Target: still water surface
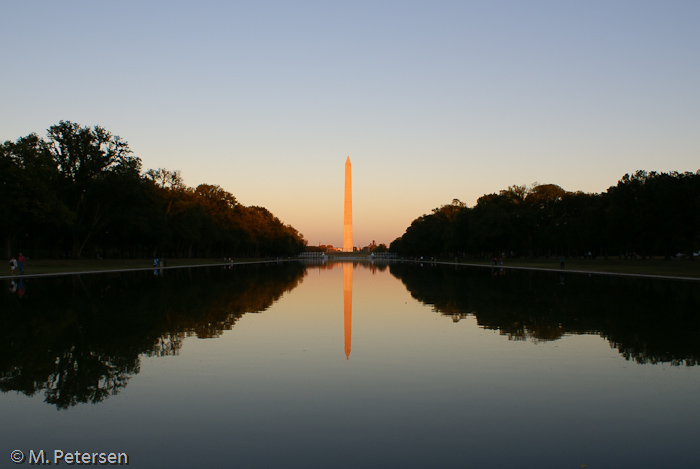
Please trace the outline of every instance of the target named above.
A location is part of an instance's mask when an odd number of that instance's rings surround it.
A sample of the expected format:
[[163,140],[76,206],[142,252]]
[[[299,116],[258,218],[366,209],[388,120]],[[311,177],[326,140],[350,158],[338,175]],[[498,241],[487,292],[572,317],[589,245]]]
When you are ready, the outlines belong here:
[[30,279],[18,287],[7,282],[0,298],[0,467],[12,467],[10,451],[126,452],[132,467],[474,467],[613,468],[697,467],[700,463],[700,366],[700,295],[696,283],[605,278],[592,276],[396,264],[379,266],[355,262],[308,265],[294,263],[235,266],[231,269],[209,268]]

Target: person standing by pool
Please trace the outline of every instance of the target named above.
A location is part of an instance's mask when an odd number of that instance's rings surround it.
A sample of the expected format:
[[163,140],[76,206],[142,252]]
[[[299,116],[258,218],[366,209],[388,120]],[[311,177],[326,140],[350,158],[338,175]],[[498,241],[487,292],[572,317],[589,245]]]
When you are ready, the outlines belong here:
[[11,275],[14,275],[15,269],[17,266],[17,261],[14,257],[10,259],[9,263],[11,271]]
[[23,271],[25,262],[25,256],[20,252],[17,261],[18,259],[18,263],[20,274],[21,275],[25,274],[24,273]]

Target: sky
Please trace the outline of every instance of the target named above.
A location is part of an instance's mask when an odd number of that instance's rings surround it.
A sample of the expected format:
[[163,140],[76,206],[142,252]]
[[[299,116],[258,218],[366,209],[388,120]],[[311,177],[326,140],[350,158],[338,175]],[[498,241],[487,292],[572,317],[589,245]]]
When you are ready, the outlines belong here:
[[552,183],[570,191],[603,192],[625,174],[637,171],[698,171],[700,167],[700,4],[697,0],[513,1],[189,1],[1,1],[0,25],[1,81],[0,92],[0,142],[36,133],[45,138],[47,129],[64,119],[85,126],[98,125],[127,141],[144,168],[180,170],[186,185],[216,184],[234,195],[241,204],[262,206],[301,232],[311,245],[328,244],[342,246],[345,159],[352,161],[354,245],[387,244],[403,234],[413,220],[456,198],[473,207],[479,197],[517,184]]

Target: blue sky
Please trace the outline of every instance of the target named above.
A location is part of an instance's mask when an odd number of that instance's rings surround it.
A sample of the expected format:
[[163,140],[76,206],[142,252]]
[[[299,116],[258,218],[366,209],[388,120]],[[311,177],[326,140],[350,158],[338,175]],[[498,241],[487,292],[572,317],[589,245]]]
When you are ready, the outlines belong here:
[[344,162],[349,154],[353,165],[355,244],[388,243],[400,236],[413,219],[457,198],[473,207],[478,197],[518,184],[555,183],[567,190],[604,191],[626,173],[641,169],[663,171],[697,171],[700,167],[700,2],[694,1],[389,1],[359,2],[283,1],[229,2],[123,1],[3,2],[0,20],[0,49],[3,59],[0,140],[13,140],[33,132],[45,136],[47,128],[63,119],[90,126],[99,125],[128,141],[145,168],[179,169],[188,185],[219,184],[246,205],[262,205],[303,233],[310,243],[342,245]]

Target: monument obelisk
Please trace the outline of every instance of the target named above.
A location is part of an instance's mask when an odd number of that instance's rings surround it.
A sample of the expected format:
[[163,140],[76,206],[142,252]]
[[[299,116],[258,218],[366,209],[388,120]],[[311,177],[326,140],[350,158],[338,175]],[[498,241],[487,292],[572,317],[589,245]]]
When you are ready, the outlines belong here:
[[352,195],[351,172],[351,163],[348,155],[345,165],[345,188],[344,211],[344,222],[343,245],[343,252],[353,252],[352,216]]

